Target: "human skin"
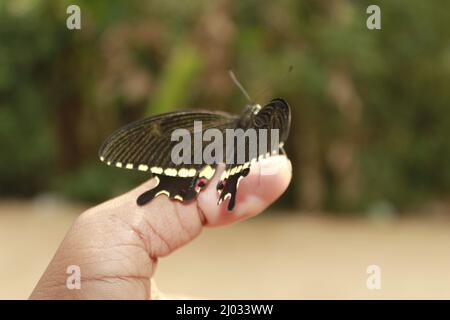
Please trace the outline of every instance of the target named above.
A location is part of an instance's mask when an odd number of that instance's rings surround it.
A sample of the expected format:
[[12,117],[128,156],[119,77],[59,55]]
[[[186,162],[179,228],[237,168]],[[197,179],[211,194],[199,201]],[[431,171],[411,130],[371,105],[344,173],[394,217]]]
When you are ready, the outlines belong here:
[[[218,196],[216,188],[223,166],[219,168],[213,178],[204,190],[200,192],[196,200],[185,203],[169,199],[165,196],[158,196],[149,203],[141,207],[136,204],[136,197],[153,187],[155,182],[152,178],[138,187],[126,193],[87,210],[78,217],[66,235],[56,253],[31,295],[31,299],[155,299],[155,289],[151,280],[154,275],[158,259],[168,255],[178,248],[188,243],[198,236],[204,227],[215,227],[229,224],[255,216],[264,210],[286,190],[291,179],[292,169],[290,161],[284,156],[273,156],[252,166],[250,173],[239,185],[236,206],[231,212],[226,209],[227,201],[217,205]],[[68,276],[66,268],[71,265],[80,266],[81,276],[81,288],[69,290],[66,284]],[[270,169],[270,175],[260,174],[268,171],[264,169]]]

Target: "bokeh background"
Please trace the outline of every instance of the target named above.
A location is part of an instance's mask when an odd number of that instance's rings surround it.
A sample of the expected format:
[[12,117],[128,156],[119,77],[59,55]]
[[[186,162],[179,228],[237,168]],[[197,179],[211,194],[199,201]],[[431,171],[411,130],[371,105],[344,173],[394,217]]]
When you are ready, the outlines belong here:
[[[122,193],[148,178],[144,174],[108,167],[98,161],[97,150],[103,140],[118,127],[145,116],[178,109],[195,108],[240,112],[247,101],[228,77],[228,69],[233,69],[253,98],[262,104],[277,96],[287,99],[293,110],[293,123],[286,149],[294,165],[294,178],[288,191],[268,212],[251,221],[217,230],[208,230],[191,245],[162,260],[156,278],[162,290],[212,298],[450,298],[450,168],[450,2],[443,0],[352,1],[348,0],[214,1],[104,1],[0,0],[0,298],[27,298],[70,224],[86,207]],[[381,290],[366,289],[366,266],[374,264],[382,267],[383,285]],[[67,8],[72,3],[81,7],[81,30],[66,29]],[[366,8],[372,4],[380,5],[382,30],[368,30]]]

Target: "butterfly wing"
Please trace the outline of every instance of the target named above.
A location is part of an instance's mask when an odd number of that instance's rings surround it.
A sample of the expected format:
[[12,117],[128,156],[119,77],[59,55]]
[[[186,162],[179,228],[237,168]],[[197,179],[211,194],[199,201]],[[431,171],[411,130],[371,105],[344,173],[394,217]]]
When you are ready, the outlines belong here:
[[[202,111],[183,111],[163,114],[143,119],[132,123],[118,130],[105,140],[99,151],[99,156],[102,161],[120,168],[133,169],[148,172],[156,177],[157,185],[152,189],[142,194],[137,201],[139,205],[143,205],[159,194],[165,194],[172,198],[180,200],[188,200],[193,199],[212,177],[215,171],[216,164],[194,163],[187,164],[183,163],[175,164],[172,158],[172,150],[180,141],[176,139],[172,139],[172,135],[175,130],[182,130],[191,137],[198,128],[194,125],[194,121],[201,121],[201,132],[211,128],[216,128],[223,131],[227,128],[233,128],[237,120],[236,116],[226,113]],[[190,155],[194,155],[194,143],[190,143]],[[207,143],[202,140],[203,146]]]
[[[278,98],[273,100],[254,114],[250,114],[248,121],[241,121],[243,129],[255,129],[258,133],[256,136],[257,142],[257,146],[256,156],[249,155],[250,146],[250,142],[246,141],[245,151],[246,153],[244,162],[235,161],[239,158],[236,153],[233,155],[235,162],[231,164],[227,164],[225,169],[217,186],[217,189],[220,193],[218,203],[220,203],[229,197],[228,210],[232,210],[235,204],[237,190],[240,180],[249,174],[251,163],[272,155],[278,153],[279,149],[283,147],[284,143],[287,139],[289,134],[291,122],[291,114],[290,107],[285,100]],[[278,134],[278,138],[271,134],[271,130],[275,130]],[[259,135],[260,130],[266,130],[267,135]],[[238,148],[233,149],[237,152]]]
[[260,110],[257,114],[252,117],[253,127],[256,129],[266,129],[268,130],[275,129],[279,131],[279,140],[282,145],[288,139],[291,123],[291,112],[290,107],[284,99],[278,98],[270,102]]
[[[99,151],[99,156],[101,160],[109,165],[114,165],[121,168],[134,169],[160,174],[162,169],[172,168],[179,169],[182,167],[173,163],[171,156],[171,152],[174,147],[179,141],[171,141],[172,134],[175,130],[186,129],[191,135],[194,131],[194,121],[201,121],[202,125],[201,131],[204,131],[210,128],[216,128],[223,130],[226,128],[233,128],[237,117],[226,113],[214,113],[206,111],[183,111],[163,114],[156,116],[143,119],[132,123],[118,130],[105,140]],[[198,169],[202,167],[202,164],[183,164],[183,168],[190,169]],[[191,144],[191,154],[193,154],[195,144]]]

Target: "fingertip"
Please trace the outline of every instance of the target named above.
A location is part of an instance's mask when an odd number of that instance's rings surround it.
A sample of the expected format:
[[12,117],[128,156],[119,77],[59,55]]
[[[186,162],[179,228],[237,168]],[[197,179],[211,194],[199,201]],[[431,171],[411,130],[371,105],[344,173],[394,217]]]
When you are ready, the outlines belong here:
[[236,204],[233,210],[229,211],[227,207],[229,199],[217,205],[218,194],[216,190],[217,181],[219,181],[220,171],[216,175],[209,185],[198,197],[199,206],[203,211],[207,221],[206,225],[213,226],[217,226],[227,224],[257,215],[265,209],[284,193],[290,182],[292,175],[292,164],[286,156],[273,156],[252,165],[249,175],[242,180],[239,186],[236,197]]
[[273,156],[263,160],[255,165],[247,179],[244,179],[241,184],[237,201],[236,206],[240,206],[242,209],[241,215],[248,217],[258,214],[269,206],[285,192],[290,182],[292,175],[292,165],[288,158],[284,156]]

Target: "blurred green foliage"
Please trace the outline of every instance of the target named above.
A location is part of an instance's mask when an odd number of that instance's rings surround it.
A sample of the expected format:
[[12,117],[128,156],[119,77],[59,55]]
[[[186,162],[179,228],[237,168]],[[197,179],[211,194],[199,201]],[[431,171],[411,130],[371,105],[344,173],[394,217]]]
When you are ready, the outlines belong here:
[[[100,201],[126,190],[146,179],[145,175],[103,166],[97,159],[97,150],[104,138],[121,125],[145,116],[181,108],[202,108],[240,112],[246,101],[228,78],[227,70],[232,67],[255,99],[263,103],[276,96],[283,96],[293,107],[293,124],[287,150],[294,164],[294,181],[283,201],[290,207],[311,210],[354,211],[370,211],[380,203],[387,203],[398,211],[420,207],[431,201],[448,198],[450,190],[450,172],[447,167],[450,162],[450,3],[444,0],[428,1],[338,1],[225,1],[99,1],[1,0],[0,6],[0,191],[2,196],[30,196],[43,192],[54,192],[82,201]],[[66,9],[69,4],[77,4],[81,7],[82,30],[66,29]],[[366,9],[371,3],[381,6],[382,30],[368,30]]]

